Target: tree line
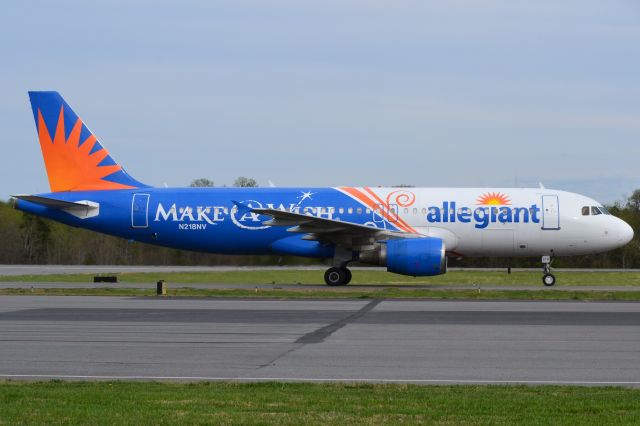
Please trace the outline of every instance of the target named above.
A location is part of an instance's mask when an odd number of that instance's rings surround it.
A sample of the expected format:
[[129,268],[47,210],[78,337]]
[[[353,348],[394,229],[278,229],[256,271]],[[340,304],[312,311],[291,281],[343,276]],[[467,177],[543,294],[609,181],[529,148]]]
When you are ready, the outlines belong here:
[[[72,227],[15,210],[10,203],[0,201],[0,264],[65,264],[162,265],[254,265],[307,264],[320,263],[316,260],[290,257],[270,256],[235,256],[200,253],[148,245]],[[625,199],[607,207],[612,214],[624,220],[632,226],[635,232],[634,239],[626,246],[603,254],[556,258],[554,267],[611,268],[640,268],[640,189]],[[449,266],[488,267],[540,267],[540,258],[474,258],[450,259]],[[233,186],[258,186],[254,179],[248,178],[239,178]],[[199,179],[192,182],[191,186],[213,186],[213,181]]]

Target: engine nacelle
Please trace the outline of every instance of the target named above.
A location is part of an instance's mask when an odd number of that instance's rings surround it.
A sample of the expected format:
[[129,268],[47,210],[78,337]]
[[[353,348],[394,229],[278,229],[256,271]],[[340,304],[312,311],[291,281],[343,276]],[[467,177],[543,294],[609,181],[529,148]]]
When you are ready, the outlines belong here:
[[423,238],[390,240],[371,251],[361,252],[359,260],[364,263],[377,264],[381,266],[386,266],[389,272],[413,276],[431,276],[445,274],[447,267],[447,259],[445,253],[445,245],[443,239],[427,237]]

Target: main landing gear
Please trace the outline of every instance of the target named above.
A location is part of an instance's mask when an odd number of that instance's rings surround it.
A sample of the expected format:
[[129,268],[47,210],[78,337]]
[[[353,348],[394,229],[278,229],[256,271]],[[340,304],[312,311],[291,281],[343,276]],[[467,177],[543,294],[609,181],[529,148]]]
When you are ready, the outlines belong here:
[[326,271],[324,275],[325,283],[330,286],[343,286],[348,284],[351,280],[352,276],[351,272],[347,267],[348,263],[353,261],[355,257],[353,251],[344,248],[338,245],[335,249],[333,260],[333,266]]
[[331,267],[325,272],[324,277],[326,284],[330,286],[340,286],[347,285],[351,281],[352,275],[350,270],[346,267]]
[[544,285],[549,287],[554,285],[556,281],[555,276],[551,272],[551,264],[554,259],[550,256],[542,256],[542,260],[544,272],[542,279]]

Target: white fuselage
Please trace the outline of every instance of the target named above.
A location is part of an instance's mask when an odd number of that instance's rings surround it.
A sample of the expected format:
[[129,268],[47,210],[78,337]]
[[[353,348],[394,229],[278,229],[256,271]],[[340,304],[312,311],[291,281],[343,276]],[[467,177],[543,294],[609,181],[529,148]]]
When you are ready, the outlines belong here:
[[403,223],[421,234],[441,238],[445,241],[447,252],[451,255],[472,256],[535,256],[548,254],[558,256],[589,254],[607,251],[623,246],[633,238],[633,231],[627,223],[611,215],[595,200],[575,193],[539,188],[518,189],[510,188],[373,188],[374,192],[382,199],[390,199],[392,221],[397,211],[398,222]]

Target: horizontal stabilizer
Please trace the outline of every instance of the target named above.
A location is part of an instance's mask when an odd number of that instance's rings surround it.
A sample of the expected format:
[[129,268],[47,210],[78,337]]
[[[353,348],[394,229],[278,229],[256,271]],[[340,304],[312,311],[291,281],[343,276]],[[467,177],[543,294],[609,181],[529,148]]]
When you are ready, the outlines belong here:
[[99,204],[97,203],[85,200],[79,201],[69,201],[34,195],[12,195],[13,198],[41,205],[45,207],[64,211],[79,218],[84,219],[97,216],[99,213]]
[[31,195],[14,195],[11,197],[18,199],[42,205],[50,208],[59,209],[63,209],[77,207],[87,207],[86,202],[73,202],[55,199],[46,197]]

